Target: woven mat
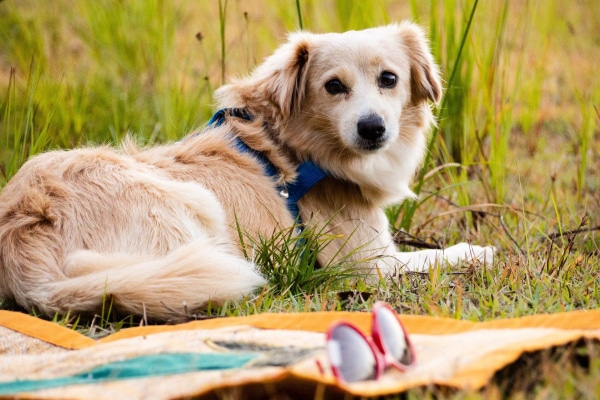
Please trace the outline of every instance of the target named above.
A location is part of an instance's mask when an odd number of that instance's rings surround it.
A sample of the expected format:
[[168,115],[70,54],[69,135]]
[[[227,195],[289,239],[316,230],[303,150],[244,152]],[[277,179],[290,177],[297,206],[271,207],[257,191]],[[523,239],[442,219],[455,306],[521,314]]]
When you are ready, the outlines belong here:
[[221,318],[170,326],[155,326],[125,329],[97,341],[53,323],[20,313],[0,310],[0,397],[51,398],[149,398],[164,399],[217,394],[227,390],[242,397],[254,398],[284,391],[288,393],[304,393],[312,398],[317,391],[334,396],[346,393],[365,396],[390,394],[425,385],[436,385],[464,389],[477,389],[486,385],[497,371],[516,360],[525,353],[566,345],[585,339],[600,340],[600,309],[491,321],[479,323],[432,317],[414,316],[401,316],[414,344],[418,361],[415,367],[404,373],[389,368],[379,381],[369,381],[340,386],[330,373],[324,349],[324,333],[332,322],[342,320],[353,322],[366,333],[370,333],[370,317],[369,313],[327,312],[292,314],[263,314],[246,317]]

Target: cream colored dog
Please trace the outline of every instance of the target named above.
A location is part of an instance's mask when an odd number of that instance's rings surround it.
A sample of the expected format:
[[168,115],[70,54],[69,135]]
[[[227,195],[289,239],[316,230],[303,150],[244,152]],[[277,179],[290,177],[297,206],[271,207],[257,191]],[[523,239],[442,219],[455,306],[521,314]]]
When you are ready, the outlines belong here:
[[207,302],[239,299],[266,283],[254,265],[243,257],[236,225],[256,239],[293,226],[296,218],[340,237],[319,253],[319,262],[325,266],[333,259],[361,260],[360,271],[378,277],[405,271],[425,271],[434,263],[473,260],[490,263],[494,249],[462,244],[445,249],[400,253],[394,245],[382,207],[414,195],[408,186],[424,155],[426,138],[433,119],[428,101],[439,102],[442,90],[437,70],[420,27],[407,22],[378,28],[335,34],[296,33],[250,76],[220,88],[215,95],[222,110],[205,130],[176,143],[142,150],[126,142],[122,150],[104,147],[48,152],[30,159],[6,186],[0,197],[0,298],[11,299],[26,309],[36,309],[47,315],[69,312],[97,312],[108,295],[118,311],[168,320],[176,310],[201,308]]

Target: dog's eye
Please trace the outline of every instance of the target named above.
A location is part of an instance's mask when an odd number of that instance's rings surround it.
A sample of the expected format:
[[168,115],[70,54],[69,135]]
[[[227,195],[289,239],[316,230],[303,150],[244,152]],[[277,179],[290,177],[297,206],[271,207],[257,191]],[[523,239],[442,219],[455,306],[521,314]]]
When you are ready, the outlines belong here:
[[383,72],[382,72],[378,80],[378,83],[380,87],[385,88],[392,88],[396,86],[397,80],[397,76],[391,72],[385,71]]
[[347,92],[347,89],[342,83],[339,79],[332,79],[325,83],[325,88],[327,92],[333,95],[334,95]]

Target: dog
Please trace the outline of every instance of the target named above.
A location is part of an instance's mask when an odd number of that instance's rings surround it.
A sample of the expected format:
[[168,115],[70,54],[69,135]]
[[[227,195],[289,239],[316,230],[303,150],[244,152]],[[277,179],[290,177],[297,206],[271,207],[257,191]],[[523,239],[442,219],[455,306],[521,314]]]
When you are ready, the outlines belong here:
[[428,132],[435,121],[429,104],[439,102],[443,92],[440,76],[422,29],[409,21],[360,31],[319,34],[297,31],[246,78],[234,80],[214,93],[220,110],[206,128],[175,143],[142,149],[127,141],[118,149],[106,146],[43,153],[28,160],[4,188],[0,196],[0,297],[48,316],[69,312],[82,314],[98,312],[108,296],[116,311],[161,320],[171,319],[176,308],[201,309],[208,302],[237,301],[265,284],[264,278],[246,257],[237,227],[255,238],[272,236],[274,232],[298,225],[327,231],[336,238],[317,255],[321,266],[342,258],[356,262],[357,273],[378,279],[407,271],[426,271],[435,264],[474,261],[490,264],[494,248],[463,243],[441,250],[400,252],[395,248],[383,207],[415,196],[408,186],[424,155]]

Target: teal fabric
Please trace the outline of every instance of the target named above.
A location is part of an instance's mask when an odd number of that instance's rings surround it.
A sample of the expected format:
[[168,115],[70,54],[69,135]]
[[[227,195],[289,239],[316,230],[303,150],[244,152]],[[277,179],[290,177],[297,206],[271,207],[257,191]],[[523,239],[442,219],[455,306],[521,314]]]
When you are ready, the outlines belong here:
[[170,375],[207,370],[217,370],[237,368],[241,367],[256,357],[256,354],[226,354],[173,353],[167,354],[146,355],[103,365],[80,374],[66,377],[36,380],[19,380],[7,382],[0,382],[0,395],[20,393],[71,385],[95,383],[118,380]]

